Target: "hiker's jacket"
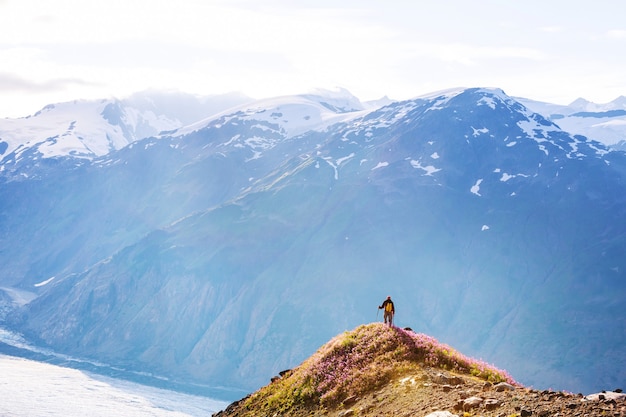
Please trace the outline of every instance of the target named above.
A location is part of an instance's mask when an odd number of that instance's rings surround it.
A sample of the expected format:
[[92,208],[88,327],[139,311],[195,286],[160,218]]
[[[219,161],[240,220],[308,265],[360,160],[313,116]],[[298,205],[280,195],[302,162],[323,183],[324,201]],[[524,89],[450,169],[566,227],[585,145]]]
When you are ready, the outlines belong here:
[[382,309],[386,312],[390,312],[395,313],[395,309],[393,301],[390,300],[390,299],[386,299],[379,308]]

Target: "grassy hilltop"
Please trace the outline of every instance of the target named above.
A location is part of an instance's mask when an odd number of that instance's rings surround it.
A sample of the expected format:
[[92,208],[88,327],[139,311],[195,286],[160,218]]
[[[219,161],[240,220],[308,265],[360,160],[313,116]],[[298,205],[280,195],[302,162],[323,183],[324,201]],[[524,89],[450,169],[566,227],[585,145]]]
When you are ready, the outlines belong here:
[[601,397],[550,391],[538,391],[523,387],[504,371],[478,360],[472,359],[427,335],[378,323],[360,326],[335,337],[295,369],[284,371],[269,384],[217,414],[221,417],[266,416],[423,416],[436,411],[443,412],[439,416],[461,415],[467,417],[475,415],[521,417],[558,415],[575,415],[584,409],[589,416],[626,415],[626,404],[623,394],[610,392]]

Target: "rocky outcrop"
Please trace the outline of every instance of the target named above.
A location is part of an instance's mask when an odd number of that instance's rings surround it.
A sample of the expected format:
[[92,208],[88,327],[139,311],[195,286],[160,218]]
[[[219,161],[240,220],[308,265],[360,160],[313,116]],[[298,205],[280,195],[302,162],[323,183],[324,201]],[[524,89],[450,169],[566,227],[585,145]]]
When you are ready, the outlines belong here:
[[[578,416],[597,417],[626,417],[626,395],[619,389],[586,395],[550,390],[536,390],[506,383],[490,384],[470,376],[424,368],[417,372],[391,381],[385,386],[364,395],[348,397],[338,408],[306,408],[290,410],[281,415],[298,417],[312,415],[335,416],[398,416],[457,417],[465,415],[479,415],[485,417],[511,416],[520,417]],[[258,414],[244,406],[246,398],[233,404],[223,411],[215,414],[215,417],[240,417]]]

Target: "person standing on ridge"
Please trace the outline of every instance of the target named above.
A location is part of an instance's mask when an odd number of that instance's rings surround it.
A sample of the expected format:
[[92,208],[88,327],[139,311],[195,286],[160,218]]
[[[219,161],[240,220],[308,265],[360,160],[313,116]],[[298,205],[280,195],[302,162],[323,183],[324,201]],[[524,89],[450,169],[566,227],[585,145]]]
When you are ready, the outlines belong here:
[[385,310],[384,311],[384,322],[390,326],[392,326],[395,313],[395,307],[393,301],[392,301],[390,296],[388,296],[386,300],[383,301],[382,305],[377,308]]

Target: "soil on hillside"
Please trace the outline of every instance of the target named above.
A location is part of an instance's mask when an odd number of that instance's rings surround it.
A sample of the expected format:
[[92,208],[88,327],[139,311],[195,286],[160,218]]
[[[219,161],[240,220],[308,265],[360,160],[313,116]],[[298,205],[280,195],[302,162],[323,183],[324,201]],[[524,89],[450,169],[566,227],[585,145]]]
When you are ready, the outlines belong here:
[[570,393],[550,391],[540,391],[522,387],[517,387],[504,383],[494,385],[468,375],[461,375],[436,369],[419,369],[396,378],[382,388],[368,393],[360,397],[350,396],[335,408],[323,408],[316,406],[302,407],[279,411],[264,409],[263,404],[255,404],[252,396],[231,404],[227,409],[213,415],[219,417],[268,416],[273,417],[336,416],[340,417],[357,416],[372,416],[423,417],[435,412],[438,417],[452,416],[517,417],[581,416],[594,417],[626,417],[626,395],[619,390],[586,396]]

